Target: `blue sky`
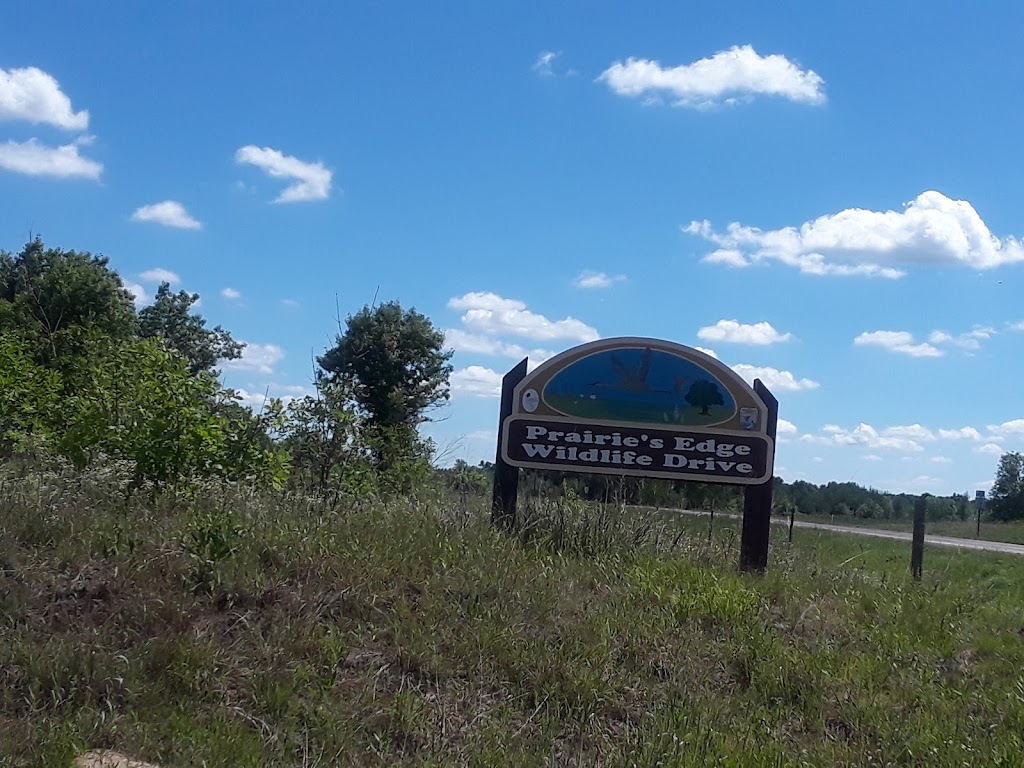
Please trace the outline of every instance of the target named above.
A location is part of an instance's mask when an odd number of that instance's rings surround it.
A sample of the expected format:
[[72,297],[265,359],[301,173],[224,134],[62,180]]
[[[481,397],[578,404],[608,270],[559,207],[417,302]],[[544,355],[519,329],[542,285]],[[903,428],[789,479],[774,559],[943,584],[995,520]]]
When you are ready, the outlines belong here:
[[779,398],[782,427],[775,471],[786,480],[852,481],[894,491],[950,493],[989,487],[1000,452],[1024,449],[1024,307],[1019,299],[1024,271],[1024,155],[1019,146],[1024,103],[1020,4],[904,3],[620,3],[581,1],[558,3],[24,3],[5,8],[0,25],[0,248],[17,252],[32,231],[52,246],[104,253],[143,303],[162,277],[202,296],[200,312],[250,345],[242,361],[224,367],[224,381],[250,395],[294,396],[308,390],[313,358],[328,347],[342,317],[377,298],[417,308],[445,330],[455,351],[451,402],[427,429],[446,459],[493,459],[498,380],[526,353],[533,362],[584,341],[608,336],[653,336],[707,349],[748,378],[760,376]]

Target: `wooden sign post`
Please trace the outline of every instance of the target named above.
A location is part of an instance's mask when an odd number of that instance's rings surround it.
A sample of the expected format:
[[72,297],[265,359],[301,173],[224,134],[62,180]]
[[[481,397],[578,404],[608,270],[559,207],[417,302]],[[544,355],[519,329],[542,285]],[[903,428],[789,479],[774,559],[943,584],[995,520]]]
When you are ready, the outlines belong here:
[[752,388],[726,365],[696,349],[656,339],[620,338],[591,342],[560,353],[527,375],[525,359],[503,378],[491,519],[497,527],[515,527],[518,468],[558,469],[562,471],[665,478],[746,486],[740,564],[741,569],[763,572],[767,564],[778,403],[759,379]]
[[501,436],[504,422],[510,415],[512,411],[514,387],[527,375],[527,360],[524,359],[503,377],[502,385],[498,431],[498,448],[496,454],[492,495],[492,523],[498,528],[513,529],[516,525],[516,507],[518,487],[518,469],[506,463],[501,452]]
[[914,508],[911,569],[914,580],[920,581],[922,577],[925,530],[927,506],[927,495],[919,497],[915,501]]

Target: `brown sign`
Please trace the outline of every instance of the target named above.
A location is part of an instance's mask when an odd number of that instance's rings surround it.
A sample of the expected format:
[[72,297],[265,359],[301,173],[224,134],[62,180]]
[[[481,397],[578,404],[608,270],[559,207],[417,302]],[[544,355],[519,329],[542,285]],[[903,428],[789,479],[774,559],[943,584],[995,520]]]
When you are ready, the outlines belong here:
[[513,417],[506,422],[503,451],[507,462],[515,466],[620,474],[637,474],[656,477],[702,479],[741,484],[762,483],[770,477],[769,462],[772,442],[765,436],[747,433],[702,432],[594,424]]
[[501,428],[500,457],[511,466],[621,474],[752,485],[766,482],[773,473],[774,441],[767,434],[768,408],[751,387],[730,368],[696,349],[655,339],[620,338],[601,340],[570,349],[544,363],[515,386],[510,411]]

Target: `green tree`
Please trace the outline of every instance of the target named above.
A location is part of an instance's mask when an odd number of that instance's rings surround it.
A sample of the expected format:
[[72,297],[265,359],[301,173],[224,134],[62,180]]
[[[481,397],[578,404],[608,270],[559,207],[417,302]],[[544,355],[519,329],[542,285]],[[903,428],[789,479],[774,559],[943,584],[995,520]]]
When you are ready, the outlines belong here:
[[709,407],[713,405],[724,405],[724,400],[722,394],[715,383],[706,379],[699,379],[692,384],[685,397],[686,402],[693,406],[701,408],[701,414],[706,415],[710,414]]
[[170,349],[181,355],[187,360],[190,372],[193,376],[212,370],[219,361],[237,359],[241,356],[244,344],[234,341],[230,334],[219,325],[212,329],[205,328],[206,322],[200,315],[191,313],[191,308],[200,298],[198,294],[190,294],[183,290],[176,293],[172,292],[169,283],[165,282],[159,286],[153,303],[139,312],[139,335],[143,338],[159,338]]
[[451,367],[448,362],[453,352],[443,350],[444,334],[436,329],[428,318],[412,309],[404,311],[397,302],[390,302],[373,309],[368,306],[348,319],[345,333],[337,337],[335,346],[318,359],[319,364],[332,378],[348,380],[354,384],[354,397],[367,414],[371,424],[384,427],[415,426],[427,420],[426,412],[449,399],[448,383]]
[[49,418],[60,410],[60,378],[58,373],[37,364],[32,358],[25,342],[11,334],[0,334],[0,448],[2,455],[32,447],[45,447],[53,436]]
[[346,331],[337,337],[335,346],[317,360],[332,382],[348,384],[356,403],[367,417],[363,437],[370,443],[379,470],[419,467],[428,458],[429,446],[418,438],[417,426],[428,419],[427,412],[448,400],[451,351],[444,350],[444,334],[436,329],[428,318],[412,309],[404,311],[398,302],[390,302],[375,308],[367,306],[356,314],[348,317]]
[[1019,452],[1008,452],[1001,456],[997,469],[993,486],[990,497],[990,507],[993,518],[1000,520],[1011,520],[1024,518],[1024,455]]
[[109,268],[107,257],[46,247],[38,236],[16,256],[0,251],[0,332],[17,334],[28,342],[34,357],[45,364],[54,364],[67,354],[80,354],[83,336],[95,333],[125,341],[135,333],[136,319],[133,297],[124,287],[119,275]]
[[374,477],[368,449],[360,439],[362,426],[360,415],[354,409],[354,401],[348,382],[332,381],[322,375],[316,382],[316,394],[293,400],[287,407],[287,417],[282,433],[282,444],[290,454],[292,467],[291,480],[294,486],[326,498],[336,499],[343,494],[360,494],[372,491]]
[[72,459],[79,468],[89,465],[101,456],[113,456],[133,461],[137,477],[160,484],[174,484],[203,476],[218,476],[279,486],[287,476],[286,453],[261,438],[273,424],[229,417],[219,399],[223,397],[213,374],[191,375],[186,360],[152,339],[117,342],[107,338],[90,339],[87,354],[74,358],[64,372],[66,396],[60,414],[58,450]]

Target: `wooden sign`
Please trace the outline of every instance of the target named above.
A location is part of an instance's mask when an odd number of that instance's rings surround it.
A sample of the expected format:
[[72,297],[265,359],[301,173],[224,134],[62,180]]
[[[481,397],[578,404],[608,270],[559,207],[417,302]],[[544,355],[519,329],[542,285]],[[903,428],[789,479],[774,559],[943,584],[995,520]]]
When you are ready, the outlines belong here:
[[752,485],[763,483],[773,475],[774,441],[767,433],[768,408],[752,388],[729,367],[695,349],[655,339],[618,338],[601,340],[570,349],[544,363],[514,387],[511,411],[502,425],[500,453],[505,462],[514,466]]
[[759,380],[751,387],[730,368],[699,350],[658,339],[628,337],[597,340],[565,351],[528,373],[524,359],[503,378],[493,493],[492,514],[496,526],[515,527],[518,467],[689,480],[746,486],[740,560],[742,569],[764,571],[767,562],[778,402]]

